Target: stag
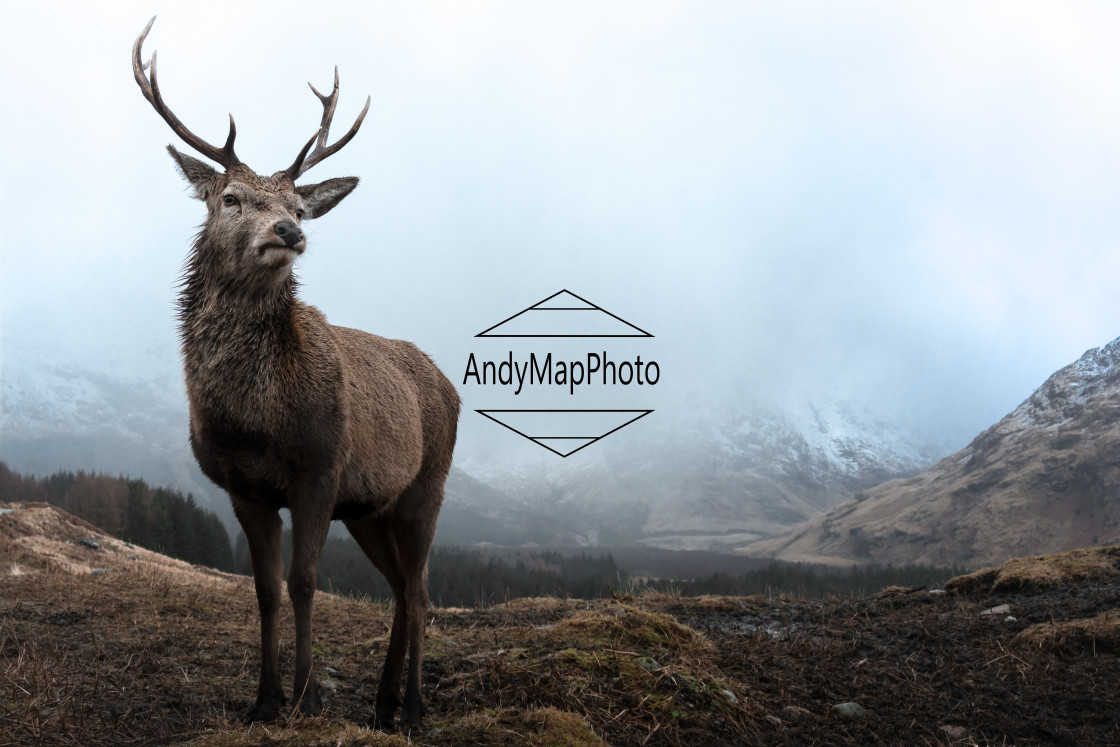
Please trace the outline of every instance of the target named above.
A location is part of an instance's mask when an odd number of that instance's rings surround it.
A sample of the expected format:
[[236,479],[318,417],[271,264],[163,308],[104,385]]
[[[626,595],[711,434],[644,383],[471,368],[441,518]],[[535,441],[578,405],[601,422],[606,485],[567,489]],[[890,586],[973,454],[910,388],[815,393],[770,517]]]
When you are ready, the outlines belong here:
[[[369,100],[349,131],[328,147],[328,133],[340,93],[336,67],[333,91],[327,96],[310,86],[324,107],[320,127],[288,168],[266,177],[239,161],[234,150],[236,128],[231,114],[227,142],[220,149],[193,134],[165,104],[157,81],[155,52],[147,65],[141,63],[141,48],[155,20],[154,16],[133,44],[133,72],[144,96],[183,141],[224,169],[224,173],[168,145],[168,151],[208,213],[187,259],[179,301],[180,334],[190,411],[190,443],[203,473],[227,491],[249,545],[261,621],[260,682],[249,720],[274,720],[287,705],[279,674],[278,610],[282,602],[281,508],[290,510],[293,542],[288,581],[296,632],[294,699],[301,713],[314,716],[321,709],[318,682],[313,676],[312,607],[319,556],[332,520],[341,520],[373,564],[385,575],[395,598],[394,617],[372,722],[389,729],[400,706],[402,726],[418,726],[422,717],[421,669],[428,600],[427,564],[454,447],[460,402],[454,387],[429,358],[412,344],[328,324],[321,312],[297,299],[293,264],[307,246],[301,222],[324,216],[357,187],[357,177],[333,178],[317,184],[294,184],[306,171],[344,147],[357,132],[369,108]],[[407,650],[408,668],[403,701],[398,688]]]

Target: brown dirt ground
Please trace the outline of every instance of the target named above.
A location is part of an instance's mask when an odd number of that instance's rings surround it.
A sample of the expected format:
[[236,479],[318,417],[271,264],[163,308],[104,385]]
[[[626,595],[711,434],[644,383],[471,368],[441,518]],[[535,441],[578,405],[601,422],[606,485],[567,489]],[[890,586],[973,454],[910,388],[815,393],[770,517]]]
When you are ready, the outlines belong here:
[[[408,736],[371,731],[363,725],[370,715],[391,622],[391,605],[319,594],[315,614],[317,664],[327,684],[327,710],[321,718],[244,726],[239,720],[256,694],[258,629],[255,598],[248,580],[151,558],[52,508],[31,507],[0,516],[0,744],[422,745],[968,744],[1120,744],[1120,573],[1099,572],[1063,583],[1006,582],[993,593],[990,580],[960,595],[893,589],[871,599],[695,598],[641,594],[606,600],[518,599],[484,609],[432,609],[423,684],[429,711],[423,730]],[[282,617],[282,666],[291,675],[292,626],[289,612]],[[850,700],[865,709],[861,718],[845,719],[831,707]],[[103,545],[95,550],[79,543],[89,536]],[[1011,611],[985,615],[982,611],[1005,604]]]

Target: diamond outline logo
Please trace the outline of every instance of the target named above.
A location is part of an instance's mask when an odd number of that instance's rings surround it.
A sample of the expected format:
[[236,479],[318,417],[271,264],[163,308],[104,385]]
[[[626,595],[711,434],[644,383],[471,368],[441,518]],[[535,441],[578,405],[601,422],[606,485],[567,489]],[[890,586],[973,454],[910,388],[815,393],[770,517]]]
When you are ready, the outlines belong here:
[[[653,410],[595,409],[478,409],[476,412],[548,450],[564,458],[577,452],[653,412]],[[555,414],[588,413],[616,413],[637,414],[598,436],[584,435],[579,436],[563,435],[529,435],[490,413],[551,413]],[[545,442],[570,442],[574,445],[579,442],[584,442],[574,448],[565,452],[557,449],[566,447],[567,443],[555,443],[551,445]]]
[[[654,338],[652,334],[566,289],[562,289],[477,334],[475,338]],[[555,454],[566,458],[651,413],[653,409],[476,409],[478,413]],[[516,416],[528,414],[553,414],[552,432],[531,435],[525,431],[530,429]],[[608,430],[597,435],[581,432],[592,428],[603,429],[602,415],[613,413],[632,415],[619,424],[607,423]],[[581,333],[559,333],[554,330],[566,322],[589,331]],[[580,435],[573,435],[563,427],[566,419],[568,430],[573,428],[571,416],[586,416],[579,425]],[[525,327],[548,331],[524,332]],[[617,332],[603,331],[612,329],[621,330]],[[535,433],[538,425],[531,428]]]
[[[597,338],[616,337],[651,337],[655,336],[630,323],[618,316],[563,288],[562,290],[523,310],[479,333],[474,337],[564,338],[593,337]],[[508,333],[497,331],[502,327],[528,314],[551,314],[555,312],[564,312],[570,317],[572,312],[595,312],[599,315],[605,315],[633,330],[625,333],[606,334],[602,333],[566,334],[548,333]],[[521,321],[527,321],[530,317],[526,317]]]

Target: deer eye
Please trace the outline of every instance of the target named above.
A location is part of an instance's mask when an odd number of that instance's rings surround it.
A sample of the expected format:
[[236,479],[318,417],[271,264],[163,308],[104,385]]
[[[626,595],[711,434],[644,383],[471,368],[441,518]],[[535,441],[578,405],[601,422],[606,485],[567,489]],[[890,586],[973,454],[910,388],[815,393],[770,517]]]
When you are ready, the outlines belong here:
[[232,195],[225,195],[223,199],[224,206],[233,206],[238,203],[237,198]]
[[297,220],[302,220],[302,219],[304,215],[304,211],[302,210],[296,210],[295,213]]

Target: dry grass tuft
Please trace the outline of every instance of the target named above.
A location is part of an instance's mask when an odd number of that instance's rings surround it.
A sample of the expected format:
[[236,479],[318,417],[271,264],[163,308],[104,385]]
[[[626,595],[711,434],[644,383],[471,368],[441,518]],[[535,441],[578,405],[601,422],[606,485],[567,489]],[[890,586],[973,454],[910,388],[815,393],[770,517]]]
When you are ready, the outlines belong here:
[[1063,622],[1046,622],[1033,625],[1019,633],[1015,640],[1016,644],[1036,649],[1062,654],[1083,655],[1120,654],[1120,609],[1114,609],[1100,614],[1092,618],[1072,620]]
[[575,639],[593,646],[609,646],[640,649],[644,651],[657,651],[661,650],[678,651],[705,650],[711,646],[701,634],[681,624],[670,615],[649,611],[626,605],[611,604],[604,609],[595,609],[578,612],[558,622],[550,637],[557,639]]
[[414,744],[406,737],[399,734],[389,734],[353,724],[324,718],[297,719],[287,724],[256,724],[249,726],[234,726],[218,729],[211,733],[188,742],[191,747],[340,747],[403,747]]
[[495,745],[549,747],[604,747],[607,743],[594,732],[590,724],[577,714],[551,707],[523,711],[514,709],[484,710],[453,721],[439,724],[429,730],[425,741],[436,744],[463,745]]
[[1093,582],[1120,578],[1120,546],[1080,549],[1058,554],[1014,559],[1008,561],[1001,567],[984,569],[952,579],[945,584],[945,590],[961,595],[968,595],[988,593],[1032,593],[1078,583]]

